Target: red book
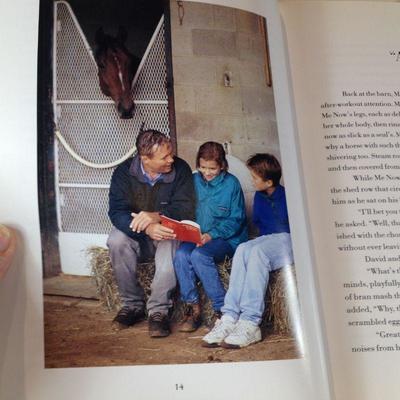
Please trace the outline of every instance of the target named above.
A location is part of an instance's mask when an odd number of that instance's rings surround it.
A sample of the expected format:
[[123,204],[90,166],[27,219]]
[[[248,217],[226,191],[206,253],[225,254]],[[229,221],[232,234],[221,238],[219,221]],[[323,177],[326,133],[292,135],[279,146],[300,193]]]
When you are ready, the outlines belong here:
[[192,242],[197,244],[201,244],[201,233],[200,226],[195,222],[187,220],[178,221],[168,217],[161,215],[161,224],[164,226],[172,229],[176,235],[176,239],[182,241],[188,242]]

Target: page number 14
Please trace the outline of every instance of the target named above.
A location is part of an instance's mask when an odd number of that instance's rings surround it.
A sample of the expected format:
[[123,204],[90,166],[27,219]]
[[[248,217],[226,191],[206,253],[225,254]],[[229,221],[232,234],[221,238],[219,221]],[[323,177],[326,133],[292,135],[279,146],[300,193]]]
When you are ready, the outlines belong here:
[[175,384],[175,387],[176,391],[183,391],[184,389],[184,387],[182,383],[179,383]]

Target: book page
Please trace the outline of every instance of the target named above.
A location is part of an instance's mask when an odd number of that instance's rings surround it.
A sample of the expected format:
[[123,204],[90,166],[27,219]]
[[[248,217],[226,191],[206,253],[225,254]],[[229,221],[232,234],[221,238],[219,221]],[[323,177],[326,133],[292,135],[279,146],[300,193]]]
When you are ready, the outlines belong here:
[[[227,57],[232,57],[233,70],[218,70],[218,83],[226,91],[242,95],[246,103],[232,95],[223,110],[235,115],[227,117],[219,115],[202,120],[207,134],[198,140],[220,140],[224,133],[234,131],[243,141],[235,149],[240,155],[242,150],[257,152],[267,148],[280,156],[284,170],[284,184],[286,189],[295,257],[296,278],[301,312],[295,312],[296,328],[291,336],[284,339],[279,335],[269,337],[261,343],[272,356],[267,361],[263,352],[243,349],[203,358],[202,362],[188,363],[188,359],[199,355],[200,334],[192,339],[185,338],[185,342],[197,342],[192,348],[171,352],[172,362],[140,364],[136,358],[124,363],[109,354],[118,347],[121,354],[134,350],[156,357],[165,352],[163,340],[135,347],[135,335],[128,331],[119,336],[110,330],[98,357],[92,355],[97,364],[77,364],[76,360],[98,341],[98,330],[86,327],[85,333],[94,335],[86,345],[70,346],[70,337],[82,331],[76,325],[68,323],[61,335],[58,330],[62,324],[44,324],[47,316],[65,315],[59,310],[66,305],[70,311],[78,310],[74,301],[69,298],[43,304],[43,260],[52,251],[43,244],[43,195],[56,196],[53,190],[38,186],[38,147],[43,148],[49,138],[44,138],[44,130],[54,128],[52,119],[37,129],[43,115],[38,115],[38,93],[47,93],[46,99],[55,99],[50,86],[38,80],[38,19],[43,5],[49,5],[52,1],[18,0],[0,4],[0,37],[8,39],[3,41],[5,57],[1,65],[0,81],[3,93],[0,110],[2,121],[0,155],[0,171],[1,193],[0,222],[14,228],[19,237],[19,250],[12,266],[0,284],[0,397],[6,399],[30,400],[75,399],[91,400],[126,399],[269,399],[273,400],[306,399],[330,399],[330,389],[326,368],[323,338],[319,323],[319,306],[315,298],[313,273],[299,173],[284,47],[279,14],[276,1],[254,0],[216,1],[210,3],[230,8],[213,10],[208,7],[205,13],[190,13],[187,5],[183,28],[190,24],[191,35],[181,35],[176,45],[182,64],[186,62],[188,38],[195,37],[198,52],[204,55],[209,49],[203,47],[203,38],[210,40],[209,30],[216,24],[223,33],[216,38],[228,37]],[[184,100],[175,109],[185,112],[198,106],[194,101],[194,93],[202,98],[201,112],[207,117],[221,98],[207,89],[195,87],[200,80],[217,79],[217,73],[208,69],[219,55],[215,53],[209,57],[207,53],[195,69],[180,69],[181,88],[177,88],[176,99]],[[254,29],[254,16],[242,15],[242,24],[236,28],[229,17],[240,13],[242,9],[266,18],[271,69],[255,66],[242,75],[248,78],[241,83],[237,72],[243,59],[253,58],[266,64],[266,48],[261,54],[254,51],[261,42],[247,37],[245,33]],[[79,214],[95,201],[84,199],[72,217],[79,223],[93,215]],[[83,184],[79,182],[69,186],[64,182],[62,208],[68,201],[67,192],[73,186],[81,191]],[[260,74],[268,88],[269,96],[265,96],[255,82]],[[175,22],[179,25],[178,2],[171,1]],[[55,166],[52,159],[40,169],[53,174]],[[99,144],[90,131],[88,144],[95,142],[99,149],[115,147]],[[236,44],[242,46],[240,57],[229,53]],[[87,118],[85,130],[94,119],[90,113],[79,113]],[[96,215],[95,222],[107,218],[105,209]],[[51,344],[59,357],[53,365],[49,359],[53,354]],[[50,58],[45,60],[48,71],[56,70]],[[91,189],[104,189],[104,183],[91,185]],[[55,115],[72,119],[68,111]],[[66,60],[74,55],[74,51],[66,51]],[[246,125],[240,113],[247,111]],[[263,115],[265,102],[268,106],[267,116]],[[277,357],[270,348],[281,350]],[[121,335],[126,342],[119,348]],[[114,315],[109,314],[106,319],[110,323]],[[194,147],[189,136],[189,151]],[[43,309],[52,306],[53,314]],[[58,339],[56,347],[49,338]],[[185,357],[186,364],[175,361]],[[249,133],[242,134],[249,127],[253,130]],[[254,132],[266,135],[253,137]],[[282,357],[288,348],[289,357]],[[80,235],[74,243],[81,244]],[[220,46],[223,41],[217,39],[216,44]],[[297,293],[293,294],[297,306]],[[238,90],[239,81],[244,87]],[[56,30],[63,28],[56,23]],[[175,79],[179,71],[176,67]]]
[[196,222],[189,220],[181,220],[183,221],[179,221],[183,224],[190,225],[192,226],[200,229],[200,227]]
[[398,317],[400,309],[399,203],[400,107],[399,4],[390,3],[338,2],[283,2],[281,7],[287,36],[304,179],[311,225],[322,306],[325,322],[336,398],[357,400],[392,399],[398,396],[398,366],[400,359],[400,334]]

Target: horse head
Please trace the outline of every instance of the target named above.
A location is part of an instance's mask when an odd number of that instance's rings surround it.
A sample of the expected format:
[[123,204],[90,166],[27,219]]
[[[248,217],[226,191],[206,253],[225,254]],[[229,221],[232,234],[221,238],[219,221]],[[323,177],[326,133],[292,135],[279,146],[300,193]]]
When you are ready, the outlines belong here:
[[131,90],[132,83],[138,64],[137,60],[127,49],[124,44],[127,37],[127,32],[121,26],[115,37],[105,34],[101,27],[96,33],[95,40],[96,45],[95,58],[98,68],[99,83],[102,93],[107,96],[112,98],[116,105],[117,110],[120,117],[125,119],[132,118],[134,109],[134,103]]

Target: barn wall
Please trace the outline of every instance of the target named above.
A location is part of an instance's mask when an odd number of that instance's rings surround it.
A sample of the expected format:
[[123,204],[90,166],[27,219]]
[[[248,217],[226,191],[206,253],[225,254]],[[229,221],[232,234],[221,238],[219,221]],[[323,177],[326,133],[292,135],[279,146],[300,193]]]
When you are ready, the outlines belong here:
[[[267,61],[265,36],[260,18],[253,14],[230,8],[200,3],[183,2],[184,8],[184,18],[180,25],[177,1],[171,0],[171,31],[178,154],[193,166],[198,146],[205,141],[210,140],[231,142],[232,154],[245,161],[251,154],[262,151],[271,152],[279,157],[279,149],[272,87],[268,86],[266,69]],[[224,82],[224,72],[231,76],[232,87],[225,87]]]

